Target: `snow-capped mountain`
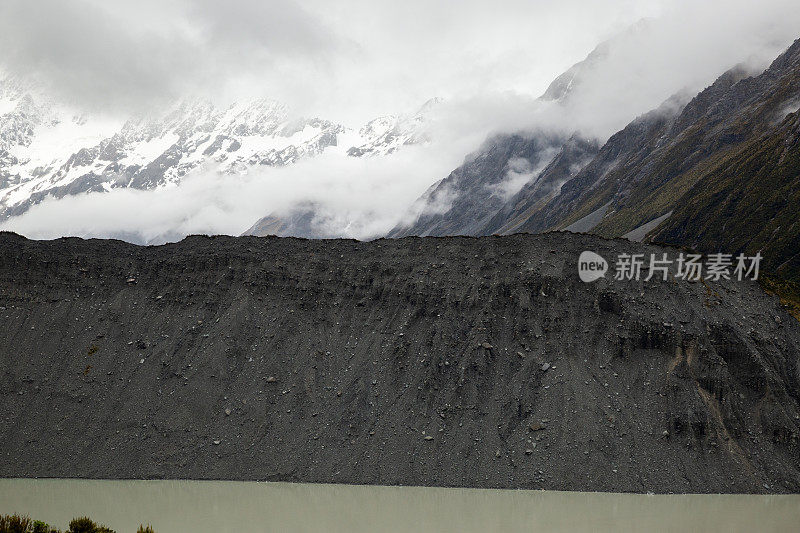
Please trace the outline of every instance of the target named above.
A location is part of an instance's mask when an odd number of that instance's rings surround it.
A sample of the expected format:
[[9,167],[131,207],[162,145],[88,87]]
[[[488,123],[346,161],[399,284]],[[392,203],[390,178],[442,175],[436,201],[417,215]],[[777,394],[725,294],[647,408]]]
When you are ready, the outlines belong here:
[[255,99],[236,103],[222,110],[208,102],[189,100],[178,103],[165,112],[115,121],[76,114],[66,107],[24,87],[13,79],[0,80],[0,220],[20,214],[49,195],[56,197],[127,187],[149,189],[174,185],[189,173],[202,170],[230,174],[243,174],[258,166],[284,166],[331,149],[345,157],[381,156],[391,153],[404,146],[428,141],[428,114],[439,101],[434,98],[414,114],[382,116],[357,129],[324,119],[293,116],[287,106],[269,99]]
[[379,117],[370,121],[359,130],[360,137],[367,140],[366,143],[349,148],[347,152],[349,156],[377,155],[383,155],[391,153],[406,145],[425,143],[429,141],[427,124],[430,118],[430,113],[443,101],[439,98],[433,98],[424,104],[416,113],[409,115],[390,115]]

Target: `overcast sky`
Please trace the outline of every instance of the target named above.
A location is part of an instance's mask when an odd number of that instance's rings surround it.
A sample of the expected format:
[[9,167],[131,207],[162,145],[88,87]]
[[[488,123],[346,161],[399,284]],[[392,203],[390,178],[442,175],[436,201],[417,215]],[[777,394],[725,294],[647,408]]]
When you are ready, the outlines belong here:
[[[738,62],[761,69],[800,35],[800,11],[795,0],[491,0],[174,0],[111,1],[107,0],[1,0],[0,7],[0,70],[38,82],[55,95],[87,110],[123,116],[191,95],[209,98],[222,104],[244,97],[265,96],[286,102],[297,115],[319,116],[355,127],[378,115],[412,110],[434,96],[447,101],[433,145],[377,162],[339,161],[319,157],[295,169],[264,169],[265,176],[250,176],[235,187],[207,177],[162,196],[124,192],[47,202],[9,227],[38,236],[53,236],[65,213],[85,212],[86,224],[73,230],[77,234],[100,234],[112,226],[131,227],[149,236],[163,228],[180,226],[183,231],[234,233],[245,229],[258,217],[302,199],[332,199],[354,236],[362,237],[388,230],[419,194],[458,165],[491,132],[525,130],[544,126],[578,130],[602,140],[678,91],[697,92]],[[585,57],[599,42],[614,38],[609,56],[578,86],[573,105],[554,114],[533,103],[554,77]],[[641,19],[648,19],[644,30],[627,31]],[[146,209],[163,201],[164,210]]]
[[362,121],[388,111],[413,107],[435,96],[468,97],[494,91],[514,91],[539,95],[553,77],[584,56],[599,42],[641,18],[659,15],[663,9],[659,0],[562,1],[524,0],[475,1],[471,0],[225,0],[135,0],[4,0],[0,5],[0,42],[3,52],[0,63],[14,74],[36,78],[84,105],[129,109],[195,93],[221,99],[255,95],[284,100],[301,113],[325,115],[340,120]]
[[651,50],[631,51],[654,54],[653,62],[663,63],[666,55],[684,59],[688,69],[717,70],[736,57],[746,56],[767,45],[783,46],[797,34],[800,15],[796,0],[729,1],[659,0],[422,0],[170,0],[3,0],[0,4],[0,67],[16,75],[35,79],[84,106],[125,112],[192,94],[226,101],[244,96],[267,96],[287,102],[299,113],[358,123],[386,112],[412,108],[435,96],[464,99],[508,92],[538,96],[554,77],[582,58],[599,43],[644,18],[661,20],[658,39]]

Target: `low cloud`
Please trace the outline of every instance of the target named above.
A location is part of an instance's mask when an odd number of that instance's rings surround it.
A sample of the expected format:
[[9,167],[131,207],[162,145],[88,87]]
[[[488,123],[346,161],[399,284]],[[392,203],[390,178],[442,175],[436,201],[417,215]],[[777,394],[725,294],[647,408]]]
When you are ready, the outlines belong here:
[[555,148],[548,149],[540,156],[541,160],[537,166],[533,167],[528,159],[520,158],[516,158],[509,161],[509,167],[504,180],[494,185],[488,187],[489,193],[498,197],[505,202],[509,200],[530,182],[537,179],[558,154],[559,150]]
[[630,120],[656,107],[673,95],[680,92],[696,93],[709,85],[726,70],[741,64],[755,74],[767,67],[770,62],[800,36],[800,13],[794,1],[774,0],[757,3],[741,0],[725,2],[693,2],[680,0],[665,3],[662,14],[657,18],[643,21],[609,41],[604,54],[585,69],[573,88],[573,94],[566,106],[567,120],[587,134],[603,139],[624,127]]
[[[590,50],[597,41],[654,10],[655,1],[614,0],[601,6],[585,0],[558,2],[500,0],[489,10],[483,1],[448,2],[369,0],[232,0],[226,3],[209,0],[121,0],[110,2],[99,0],[6,0],[0,4],[0,70],[36,82],[92,112],[97,109],[124,114],[187,95],[222,100],[264,96],[284,101],[301,114],[320,115],[342,122],[360,123],[381,114],[407,108],[436,96],[464,98],[505,90],[538,93],[558,71]],[[568,32],[558,25],[569,22]]]
[[32,238],[48,239],[72,235],[87,237],[116,237],[141,243],[160,242],[179,239],[188,234],[218,234],[239,235],[261,217],[274,212],[285,212],[289,206],[309,201],[321,206],[319,215],[330,233],[344,237],[367,239],[385,234],[401,217],[407,208],[435,179],[459,163],[461,148],[433,144],[424,146],[412,146],[384,157],[352,158],[330,152],[281,168],[263,167],[244,176],[221,175],[215,172],[201,172],[186,177],[179,185],[147,191],[123,188],[106,193],[91,193],[57,199],[49,197],[25,213],[0,224],[0,229],[14,231]]

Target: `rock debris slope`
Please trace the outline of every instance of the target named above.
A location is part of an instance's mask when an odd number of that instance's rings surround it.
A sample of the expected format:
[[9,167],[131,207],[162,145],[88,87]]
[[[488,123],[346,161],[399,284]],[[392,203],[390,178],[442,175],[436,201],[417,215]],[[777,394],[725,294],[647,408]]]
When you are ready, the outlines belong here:
[[192,237],[171,246],[139,247],[118,241],[66,239],[39,243],[8,233],[0,234],[0,477],[199,478],[653,492],[797,492],[800,488],[798,443],[800,326],[753,282],[601,281],[586,285],[577,278],[576,260],[581,250],[594,250],[611,261],[619,251],[661,252],[655,246],[567,233],[477,238],[409,238],[368,242],[262,238]]

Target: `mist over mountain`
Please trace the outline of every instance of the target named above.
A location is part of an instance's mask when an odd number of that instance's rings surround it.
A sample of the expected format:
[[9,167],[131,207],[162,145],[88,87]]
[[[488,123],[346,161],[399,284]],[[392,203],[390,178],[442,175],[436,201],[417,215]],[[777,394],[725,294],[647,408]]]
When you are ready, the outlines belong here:
[[[767,271],[795,280],[800,272],[797,253],[800,237],[796,222],[800,205],[796,192],[800,175],[797,128],[800,93],[800,39],[760,73],[745,65],[735,66],[690,100],[684,91],[633,121],[603,144],[576,149],[577,138],[562,146],[549,164],[530,175],[522,188],[504,202],[492,191],[496,181],[513,173],[519,154],[519,138],[501,137],[419,200],[426,206],[412,225],[394,229],[391,235],[480,235],[563,230],[595,233],[602,236],[647,239],[688,246],[708,252],[763,254]],[[430,206],[449,194],[450,209]],[[532,137],[522,146],[535,148],[541,137]],[[554,83],[564,87],[563,78]]]
[[[118,121],[77,114],[15,79],[0,80],[0,221],[21,215],[44,200],[124,189],[143,191],[177,187],[187,175],[205,174],[233,180],[264,167],[282,167],[326,153],[328,157],[353,158],[386,156],[404,147],[429,142],[429,116],[441,101],[433,98],[414,113],[380,116],[355,129],[325,119],[294,117],[286,105],[272,100],[260,99],[238,102],[224,109],[202,100],[182,101],[159,112]],[[150,241],[124,229],[110,235],[138,242]],[[163,234],[150,237],[156,241],[182,237],[175,227]]]
[[[790,1],[773,0],[757,6],[741,1],[718,5],[666,0],[644,4],[571,2],[548,7],[513,1],[489,14],[476,3],[466,2],[459,11],[426,5],[428,17],[420,21],[414,5],[332,5],[309,0],[297,3],[281,0],[258,4],[237,0],[223,13],[194,2],[169,6],[145,2],[138,11],[124,2],[115,8],[89,0],[75,5],[52,5],[52,14],[43,17],[18,0],[4,4],[2,20],[26,24],[26,34],[7,24],[1,41],[8,51],[0,61],[6,81],[0,96],[0,227],[43,239],[65,235],[123,238],[137,242],[162,242],[193,233],[240,235],[266,217],[307,237],[335,236],[368,239],[389,234],[476,234],[534,230],[533,216],[591,161],[608,140],[637,118],[667,102],[677,110],[731,67],[742,63],[748,73],[758,73],[795,39],[800,16]],[[92,45],[88,26],[120,28],[115,34],[102,30],[104,50]],[[266,19],[273,32],[253,31]],[[126,17],[141,24],[117,24]],[[397,39],[404,30],[415,39]]]

